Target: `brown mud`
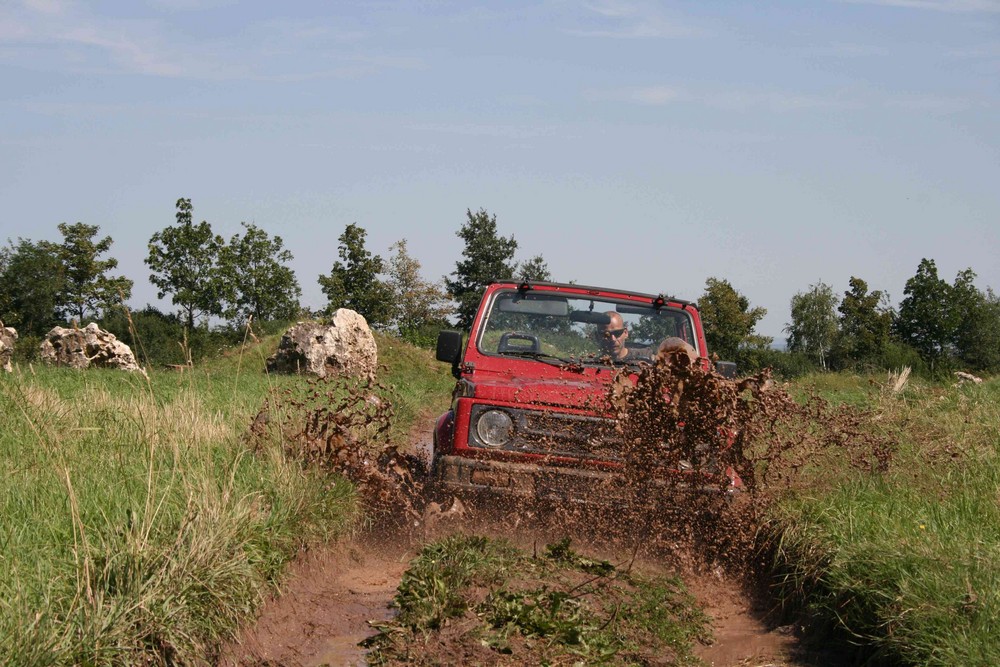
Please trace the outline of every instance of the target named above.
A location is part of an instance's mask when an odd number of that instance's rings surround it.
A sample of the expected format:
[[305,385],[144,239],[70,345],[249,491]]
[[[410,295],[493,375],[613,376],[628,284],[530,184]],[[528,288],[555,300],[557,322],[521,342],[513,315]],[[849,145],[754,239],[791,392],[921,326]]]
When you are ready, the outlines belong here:
[[411,442],[401,447],[381,445],[392,417],[391,405],[374,382],[334,388],[315,382],[299,394],[276,398],[255,420],[251,436],[263,447],[267,429],[279,429],[287,453],[306,464],[342,473],[354,481],[369,519],[365,532],[348,541],[305,553],[294,564],[282,593],[264,607],[256,623],[223,651],[218,665],[294,666],[365,665],[365,651],[357,643],[376,632],[372,625],[392,617],[391,601],[408,562],[426,542],[455,531],[507,538],[528,551],[569,536],[577,548],[612,562],[678,572],[712,620],[713,644],[699,647],[696,654],[709,666],[800,666],[849,664],[829,651],[819,654],[806,650],[795,627],[772,617],[773,605],[759,575],[768,568],[760,537],[769,505],[802,482],[802,471],[816,465],[880,472],[892,462],[888,441],[869,428],[869,416],[851,409],[835,408],[815,397],[797,403],[764,372],[738,382],[724,379],[681,354],[667,353],[630,379],[624,374],[611,387],[605,406],[622,444],[621,471],[607,490],[620,498],[610,510],[537,498],[482,513],[480,507],[445,498],[442,504],[430,502],[424,475],[431,421],[410,435]]
[[256,623],[244,631],[238,640],[225,647],[218,663],[221,667],[252,666],[349,666],[365,664],[365,650],[358,644],[374,633],[372,624],[392,618],[390,603],[409,559],[413,554],[394,545],[363,540],[354,540],[302,554],[293,564],[282,592],[263,607]]

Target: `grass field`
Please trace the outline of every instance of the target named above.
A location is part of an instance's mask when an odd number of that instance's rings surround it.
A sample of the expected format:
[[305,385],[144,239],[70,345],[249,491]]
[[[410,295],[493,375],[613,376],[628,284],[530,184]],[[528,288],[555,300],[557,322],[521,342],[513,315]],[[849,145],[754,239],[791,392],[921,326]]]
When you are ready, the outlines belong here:
[[[0,375],[0,575],[0,664],[30,665],[200,664],[210,660],[217,643],[247,619],[279,580],[284,566],[302,545],[349,531],[357,513],[349,483],[306,469],[284,456],[280,442],[246,444],[247,429],[269,393],[302,384],[302,378],[267,376],[262,363],[276,342],[272,339],[243,353],[229,353],[185,373],[151,371],[149,377],[116,371],[21,368],[14,374]],[[403,437],[428,404],[447,404],[450,378],[429,353],[381,339],[382,381],[388,385],[396,413],[391,437]]]
[[[186,373],[153,372],[149,375],[27,367],[0,379],[0,663],[26,665],[209,663],[217,643],[248,618],[281,578],[284,566],[302,545],[351,531],[358,513],[349,484],[304,468],[284,455],[280,441],[248,446],[247,429],[269,393],[295,387],[302,379],[263,374],[263,360],[276,341],[271,340],[242,354],[231,352]],[[870,411],[876,427],[894,439],[896,452],[888,473],[870,474],[849,470],[820,470],[823,480],[805,478],[775,506],[767,532],[775,552],[774,591],[791,612],[807,614],[814,637],[857,641],[896,662],[915,665],[1000,664],[1000,479],[1000,380],[959,387],[912,380],[899,391],[888,390],[888,379],[829,374],[806,377],[788,388],[799,397],[814,391],[832,401]],[[382,381],[395,412],[389,438],[404,443],[416,421],[446,408],[452,381],[446,366],[433,361],[431,353],[379,336]]]
[[867,378],[831,375],[808,378],[798,384],[798,391],[811,386],[830,399],[872,409],[876,420],[898,436],[898,449],[890,472],[879,476],[843,476],[824,493],[796,492],[775,509],[773,533],[778,544],[778,590],[788,605],[805,611],[812,620],[816,638],[825,638],[828,631],[874,649],[875,654],[907,665],[1000,665],[1000,642],[995,633],[1000,624],[1000,423],[1000,380],[958,387],[912,381],[896,394]]

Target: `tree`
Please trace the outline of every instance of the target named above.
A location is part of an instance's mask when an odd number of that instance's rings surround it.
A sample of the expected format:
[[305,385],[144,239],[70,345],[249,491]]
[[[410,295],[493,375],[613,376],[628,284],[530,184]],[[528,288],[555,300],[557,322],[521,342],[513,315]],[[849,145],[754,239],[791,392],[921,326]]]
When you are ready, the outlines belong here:
[[65,280],[63,264],[60,260],[58,246],[45,240],[37,243],[19,237],[17,243],[10,242],[8,247],[0,249],[0,318],[6,326],[11,326],[17,329],[21,335],[43,335],[60,322],[58,307]]
[[254,224],[242,222],[245,232],[242,236],[235,234],[228,244],[221,248],[219,258],[219,268],[228,292],[226,296],[227,306],[224,314],[234,322],[245,322],[250,316],[259,321],[291,319],[298,315],[301,290],[294,273],[286,264],[294,259],[291,252],[284,248],[282,238],[278,236],[272,237]]
[[394,253],[390,258],[388,269],[388,284],[392,293],[391,302],[396,305],[393,317],[393,323],[402,337],[406,338],[428,326],[443,326],[451,310],[448,296],[441,284],[424,280],[420,274],[420,262],[408,254],[406,238],[390,246]]
[[193,224],[191,200],[182,198],[176,201],[176,225],[160,230],[152,236],[148,245],[149,253],[145,261],[151,270],[150,282],[158,288],[158,299],[171,294],[173,304],[180,306],[189,329],[193,328],[196,319],[205,316],[223,314],[223,300],[225,289],[218,267],[219,253],[224,244],[222,237],[214,234],[209,223],[204,221],[197,225]]
[[757,322],[766,315],[766,309],[762,307],[751,308],[749,300],[738,292],[728,281],[709,277],[706,282],[706,289],[698,303],[709,349],[723,359],[742,362],[747,359],[747,352],[766,349],[773,340],[769,337],[763,336],[753,333]]
[[985,293],[975,287],[974,282],[976,275],[970,268],[958,273],[952,287],[951,307],[954,311],[953,318],[956,323],[952,344],[959,359],[973,369],[991,371],[1000,368],[1000,301],[992,290],[988,289]]
[[893,321],[893,313],[888,304],[888,296],[879,290],[869,292],[867,283],[862,279],[852,276],[849,282],[850,289],[846,291],[838,307],[839,317],[838,335],[836,340],[834,354],[840,366],[845,367],[851,363],[858,364],[871,364],[881,357],[889,340]]
[[552,277],[547,264],[540,253],[525,262],[518,264],[517,269],[517,279],[520,281],[551,281]]
[[95,241],[99,226],[80,223],[73,224],[61,223],[58,228],[63,237],[63,242],[58,248],[58,255],[64,269],[65,280],[59,298],[59,305],[66,317],[73,317],[82,324],[88,311],[97,316],[103,311],[130,298],[133,282],[125,277],[109,277],[105,273],[118,267],[118,260],[112,257],[104,260],[98,258],[110,250],[114,240],[109,236]]
[[504,238],[497,235],[496,215],[490,216],[484,208],[474,214],[467,208],[467,220],[456,234],[466,243],[462,255],[464,259],[457,262],[453,280],[445,278],[446,287],[458,304],[458,326],[466,330],[470,328],[486,286],[495,281],[512,279],[515,272],[514,255],[518,245],[514,237]]
[[951,303],[952,287],[945,281],[939,278],[934,261],[923,258],[918,266],[917,273],[906,282],[895,329],[897,337],[903,342],[914,348],[933,370],[937,362],[947,355],[957,327],[956,312]]
[[348,308],[362,314],[372,328],[383,328],[391,322],[393,313],[390,287],[379,277],[385,267],[383,259],[377,255],[372,255],[365,247],[366,230],[352,222],[339,238],[340,244],[338,250],[340,261],[335,262],[329,275],[320,275],[318,281],[328,300],[326,312],[331,313],[339,308]]
[[824,370],[827,368],[827,359],[828,353],[833,344],[837,331],[837,318],[835,308],[837,300],[832,287],[822,282],[810,286],[808,292],[799,292],[791,298],[791,322],[784,329],[789,335],[787,340],[789,352],[802,352],[817,361]]

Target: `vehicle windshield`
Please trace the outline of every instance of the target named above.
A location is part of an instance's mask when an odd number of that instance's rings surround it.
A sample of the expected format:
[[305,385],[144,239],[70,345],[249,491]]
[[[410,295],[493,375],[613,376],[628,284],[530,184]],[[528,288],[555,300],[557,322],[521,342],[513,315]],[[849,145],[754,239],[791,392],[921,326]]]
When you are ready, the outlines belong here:
[[560,365],[564,363],[599,364],[651,361],[663,339],[674,337],[680,338],[697,349],[691,317],[683,310],[665,307],[658,308],[637,302],[607,297],[578,297],[539,292],[522,293],[510,291],[497,293],[492,301],[477,343],[479,351],[484,354],[535,358],[542,362]]

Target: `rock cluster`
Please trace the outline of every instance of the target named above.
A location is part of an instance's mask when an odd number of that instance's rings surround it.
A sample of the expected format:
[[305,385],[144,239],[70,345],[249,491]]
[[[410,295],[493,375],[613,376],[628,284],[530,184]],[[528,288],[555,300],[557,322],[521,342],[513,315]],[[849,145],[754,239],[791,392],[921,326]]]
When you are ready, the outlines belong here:
[[372,333],[364,317],[353,310],[342,308],[335,311],[329,323],[300,322],[284,333],[277,350],[267,361],[268,372],[310,374],[322,377],[333,374],[374,379],[377,367],[377,347]]
[[112,334],[99,328],[96,323],[91,323],[82,329],[57,327],[48,332],[40,347],[40,357],[45,362],[80,369],[92,367],[104,367],[132,371],[141,370],[129,346],[119,340]]

